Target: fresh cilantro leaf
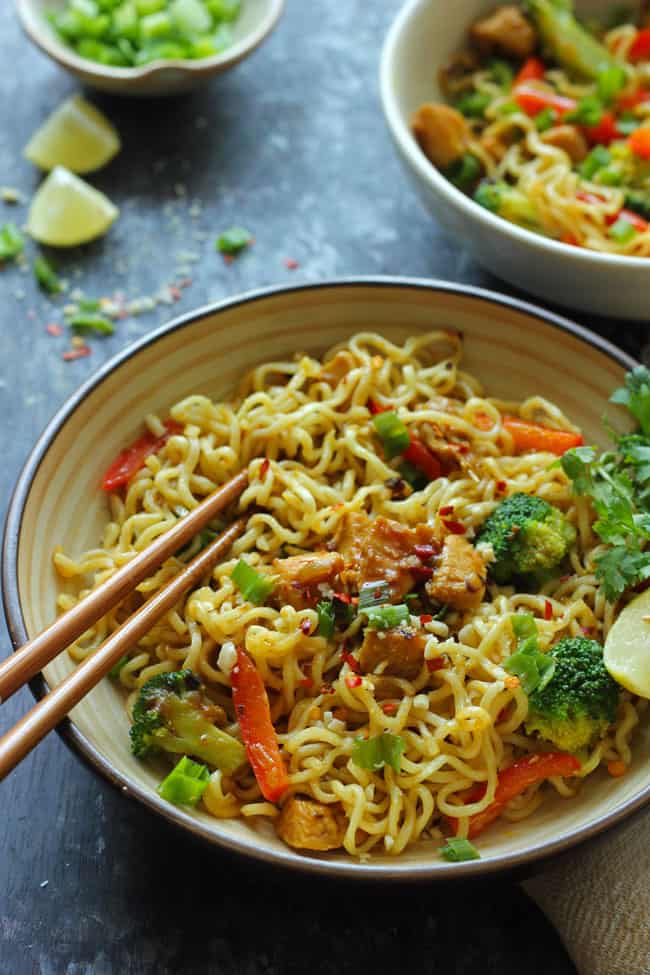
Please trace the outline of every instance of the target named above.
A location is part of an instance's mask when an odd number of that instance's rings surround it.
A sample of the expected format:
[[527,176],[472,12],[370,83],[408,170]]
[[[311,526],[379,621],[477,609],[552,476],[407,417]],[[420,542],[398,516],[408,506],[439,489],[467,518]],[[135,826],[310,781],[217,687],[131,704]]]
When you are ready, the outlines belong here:
[[626,375],[624,387],[618,388],[610,398],[611,402],[618,404],[625,405],[637,420],[643,434],[650,437],[650,370],[644,366],[638,366]]

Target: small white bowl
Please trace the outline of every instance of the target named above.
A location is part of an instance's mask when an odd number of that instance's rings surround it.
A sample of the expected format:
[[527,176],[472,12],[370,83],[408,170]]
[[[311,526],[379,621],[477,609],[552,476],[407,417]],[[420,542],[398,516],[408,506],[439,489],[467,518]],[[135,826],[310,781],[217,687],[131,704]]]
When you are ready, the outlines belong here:
[[[381,95],[386,119],[401,159],[424,204],[448,231],[472,250],[476,259],[496,275],[542,299],[596,314],[632,319],[650,319],[650,259],[609,255],[570,246],[532,233],[494,215],[457,189],[434,167],[421,150],[410,129],[410,118],[422,102],[443,99],[437,80],[438,70],[464,45],[468,26],[483,13],[494,7],[494,0],[467,0],[451,3],[446,0],[408,0],[391,27],[382,52],[380,75]],[[577,5],[584,12],[602,9],[602,3],[592,1]]]
[[222,53],[212,57],[194,60],[182,59],[152,62],[138,68],[124,68],[105,66],[78,56],[56,33],[44,15],[47,10],[63,6],[64,0],[16,0],[17,11],[22,25],[28,37],[43,51],[67,71],[74,75],[85,85],[115,94],[129,96],[158,96],[179,94],[197,87],[216,75],[232,67],[245,58],[260,45],[275,27],[285,6],[285,0],[244,0],[240,16],[233,25],[233,44]]

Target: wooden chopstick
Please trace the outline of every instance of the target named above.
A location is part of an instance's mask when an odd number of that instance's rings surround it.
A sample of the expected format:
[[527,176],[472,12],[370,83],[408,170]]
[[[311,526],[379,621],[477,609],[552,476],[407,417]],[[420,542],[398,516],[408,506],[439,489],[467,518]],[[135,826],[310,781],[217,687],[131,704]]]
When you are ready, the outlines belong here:
[[123,566],[108,579],[43,631],[0,664],[0,704],[6,700],[92,625],[129,594],[163,562],[188,542],[224,508],[242,493],[248,482],[248,471],[243,471],[215,491],[146,548]]
[[151,628],[155,621],[172,608],[185,591],[198,582],[215,564],[242,532],[245,524],[244,519],[239,519],[202,551],[177,575],[128,618],[122,625],[82,662],[0,739],[0,781],[28,754],[111,669],[134,644]]

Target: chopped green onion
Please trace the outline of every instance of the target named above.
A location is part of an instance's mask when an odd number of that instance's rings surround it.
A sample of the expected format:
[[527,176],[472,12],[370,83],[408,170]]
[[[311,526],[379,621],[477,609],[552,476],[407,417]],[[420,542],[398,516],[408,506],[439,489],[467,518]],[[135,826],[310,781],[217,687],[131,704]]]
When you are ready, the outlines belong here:
[[89,299],[83,298],[78,301],[78,306],[79,310],[86,312],[92,312],[99,311],[101,307],[101,302],[97,299]]
[[455,108],[465,116],[472,118],[482,118],[491,100],[491,96],[477,91],[474,91],[464,96],[456,103]]
[[325,639],[331,639],[334,634],[336,618],[334,607],[332,601],[320,601],[317,605],[318,621],[318,634]]
[[395,772],[399,772],[401,764],[401,756],[405,747],[403,739],[399,736],[385,732],[379,735],[366,739],[358,736],[355,740],[352,752],[352,761],[361,768],[371,771],[378,771],[385,765],[390,766]]
[[206,766],[195,762],[185,756],[183,756],[172,771],[159,786],[158,793],[163,799],[176,804],[193,805],[198,802],[206,788],[210,777],[210,772]]
[[449,180],[461,190],[468,190],[480,179],[483,169],[481,164],[477,157],[470,153],[466,153],[448,170],[446,174]]
[[429,482],[420,470],[408,461],[404,461],[397,467],[400,475],[416,492],[425,487]]
[[627,244],[636,236],[637,230],[633,225],[623,218],[619,218],[609,229],[609,236],[615,241],[620,244]]
[[522,688],[528,696],[536,689],[541,690],[549,683],[555,671],[556,663],[554,658],[539,651],[537,637],[537,628],[534,618],[529,614],[516,614],[511,617],[511,624],[513,632],[521,639],[517,651],[503,663],[505,671],[519,678]]
[[160,11],[143,17],[140,22],[140,36],[144,41],[166,39],[171,37],[174,32],[174,24],[168,13],[164,11]]
[[386,458],[389,460],[403,453],[408,447],[410,443],[409,433],[405,425],[399,418],[395,412],[387,411],[376,414],[373,418],[373,424],[377,433],[381,440]]
[[5,261],[14,259],[21,253],[24,247],[24,240],[16,225],[11,222],[9,222],[0,227],[0,261]]
[[118,679],[123,668],[129,661],[128,655],[124,655],[108,672],[108,676],[114,679]]
[[540,132],[544,132],[551,128],[556,122],[558,118],[558,113],[550,106],[545,108],[536,115],[534,120],[536,128]]
[[383,580],[373,582],[363,583],[359,591],[359,596],[358,609],[363,610],[370,607],[377,606],[388,603],[390,600],[391,593],[389,585]]
[[68,323],[70,327],[76,331],[90,331],[99,334],[110,335],[114,333],[114,325],[110,320],[100,315],[87,314],[78,314],[71,318]]
[[462,838],[448,838],[446,845],[439,850],[442,857],[450,862],[463,862],[473,860],[480,859],[480,855],[477,849],[468,839]]
[[216,242],[216,249],[223,253],[231,255],[237,254],[250,245],[253,239],[251,233],[244,228],[233,226],[221,234]]
[[34,260],[33,271],[35,277],[39,285],[46,291],[51,294],[56,294],[62,292],[62,285],[58,276],[50,264],[43,256],[39,256]]
[[614,166],[607,166],[600,170],[596,175],[594,179],[598,184],[606,186],[620,186],[623,182],[623,175],[621,171]]
[[[510,101],[502,104],[496,110],[498,116],[507,116],[516,114],[521,112],[522,110],[516,101]],[[538,120],[540,112],[536,117]]]
[[520,639],[537,636],[537,628],[535,620],[532,614],[524,613],[518,613],[511,616],[510,620],[512,629],[515,635]]
[[262,605],[275,588],[275,584],[272,579],[259,573],[242,558],[231,573],[231,578],[242,594],[244,599],[257,605]]
[[597,126],[601,121],[603,113],[603,103],[596,95],[587,95],[580,99],[575,109],[564,116],[565,121],[570,122],[574,122],[589,127]]
[[597,93],[601,100],[606,104],[611,103],[614,99],[625,87],[627,80],[627,75],[625,70],[622,66],[614,65],[600,72],[597,79]]
[[214,18],[218,20],[229,21],[235,20],[239,15],[241,7],[241,0],[207,0],[206,6]]
[[600,169],[608,165],[611,160],[611,154],[605,146],[596,145],[589,153],[578,168],[578,171],[581,177],[587,180],[591,180]]
[[410,623],[410,614],[407,605],[403,604],[393,605],[370,606],[363,610],[368,620],[367,624],[369,628],[380,630],[394,628]]
[[627,190],[625,196],[625,206],[646,219],[650,221],[650,193],[641,191]]
[[498,84],[504,88],[510,88],[514,79],[514,70],[511,64],[506,60],[499,58],[491,58],[488,62],[488,68],[491,78]]

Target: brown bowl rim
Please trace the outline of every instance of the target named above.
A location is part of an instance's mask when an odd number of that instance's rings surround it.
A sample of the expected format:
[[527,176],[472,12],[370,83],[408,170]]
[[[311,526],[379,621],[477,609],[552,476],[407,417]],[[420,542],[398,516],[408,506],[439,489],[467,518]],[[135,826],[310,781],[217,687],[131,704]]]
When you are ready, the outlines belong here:
[[[374,287],[423,291],[468,297],[530,315],[593,346],[628,370],[638,365],[637,361],[605,339],[579,324],[529,302],[478,287],[439,280],[384,276],[357,276],[296,285],[263,287],[207,305],[173,319],[119,352],[89,377],[64,403],[45,427],[26,460],[10,498],[3,535],[1,574],[3,604],[14,651],[28,639],[18,589],[18,541],[25,506],[33,480],[53,440],[63,425],[87,396],[123,363],[164,336],[222,311],[274,297],[330,290]],[[249,856],[258,861],[307,873],[369,881],[437,881],[480,877],[525,868],[563,852],[613,826],[650,802],[650,784],[616,810],[560,836],[521,853],[505,854],[459,864],[432,863],[395,865],[332,861],[287,850],[279,852],[259,849],[255,844],[216,836],[178,807],[171,806],[139,785],[134,785],[100,753],[69,720],[65,719],[57,729],[64,742],[94,771],[122,792],[163,817],[168,822],[228,851]],[[43,675],[39,674],[29,684],[32,694],[38,702],[49,690]]]

